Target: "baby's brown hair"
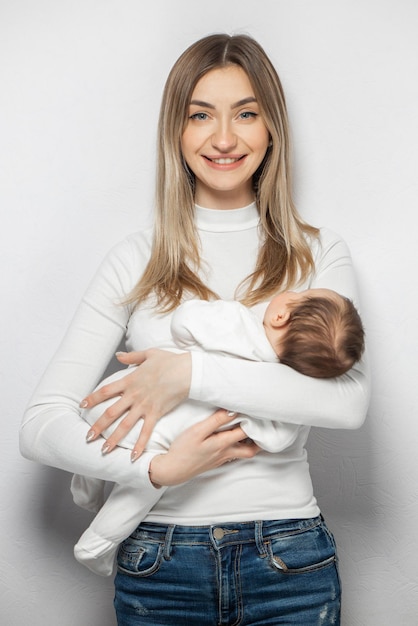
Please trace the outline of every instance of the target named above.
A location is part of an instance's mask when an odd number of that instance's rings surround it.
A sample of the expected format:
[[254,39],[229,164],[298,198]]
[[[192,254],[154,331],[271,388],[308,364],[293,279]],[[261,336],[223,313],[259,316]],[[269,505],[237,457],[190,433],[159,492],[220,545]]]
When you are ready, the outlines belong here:
[[297,304],[290,305],[291,310],[285,334],[278,347],[278,351],[280,362],[289,366],[303,374],[318,378],[330,378],[342,375],[346,372],[360,359],[364,349],[364,328],[359,314],[351,300],[337,294],[335,298],[317,297],[309,296]]

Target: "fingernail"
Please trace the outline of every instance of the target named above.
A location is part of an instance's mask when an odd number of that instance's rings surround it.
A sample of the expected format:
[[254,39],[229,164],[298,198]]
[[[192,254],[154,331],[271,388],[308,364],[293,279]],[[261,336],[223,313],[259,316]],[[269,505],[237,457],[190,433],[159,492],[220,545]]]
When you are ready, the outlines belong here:
[[111,448],[112,447],[108,444],[104,444],[101,451],[103,455],[105,455],[110,452]]
[[131,462],[134,463],[137,459],[139,456],[139,452],[135,450],[133,450],[131,454]]
[[86,401],[85,399],[81,401],[79,406],[81,407],[79,408],[86,408],[88,405],[87,399]]
[[123,351],[117,351],[115,354],[115,356],[119,356],[124,355],[127,353]]
[[93,431],[89,431],[87,434],[86,438],[86,442],[88,443],[94,440],[95,436],[95,432]]
[[227,414],[227,416],[232,417],[236,415],[237,414],[233,411],[228,411]]

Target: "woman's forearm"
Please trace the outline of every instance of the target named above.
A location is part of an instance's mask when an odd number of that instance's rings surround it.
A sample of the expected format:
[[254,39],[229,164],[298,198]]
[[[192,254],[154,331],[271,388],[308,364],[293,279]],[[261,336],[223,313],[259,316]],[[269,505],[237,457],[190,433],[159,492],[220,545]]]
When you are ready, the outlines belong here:
[[20,432],[20,449],[23,456],[27,459],[70,472],[128,485],[143,489],[154,489],[148,478],[148,467],[150,458],[143,456],[136,464],[131,463],[129,450],[122,448],[118,448],[108,455],[103,455],[100,450],[104,440],[86,443],[86,435],[89,425],[78,416],[61,410],[57,406],[48,409],[41,409],[22,425]]
[[366,358],[345,375],[334,379],[317,379],[305,376],[284,365],[267,363],[258,363],[202,353],[193,353],[192,381],[190,395],[191,399],[212,403],[228,410],[254,415],[269,420],[320,427],[353,429],[359,427],[365,419],[369,402],[369,378]]
[[121,253],[109,255],[94,278],[77,310],[69,328],[37,387],[25,412],[20,432],[20,443],[22,454],[27,458],[71,472],[139,486],[139,468],[131,467],[129,453],[125,450],[118,451],[117,455],[106,458],[101,455],[99,443],[86,444],[87,424],[81,419],[79,404],[83,397],[97,385],[125,333],[129,311],[118,303],[129,284],[129,278],[125,278],[126,288],[123,279],[124,275],[128,276],[129,265],[124,274],[122,261],[126,255],[129,260],[129,250],[124,246]]

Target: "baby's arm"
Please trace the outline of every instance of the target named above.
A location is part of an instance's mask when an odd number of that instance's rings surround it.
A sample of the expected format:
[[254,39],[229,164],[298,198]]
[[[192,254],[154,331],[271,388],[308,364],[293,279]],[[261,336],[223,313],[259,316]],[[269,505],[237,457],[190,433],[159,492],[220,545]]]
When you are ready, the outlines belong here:
[[266,337],[262,321],[255,312],[237,301],[228,301],[218,300],[214,301],[190,300],[181,304],[174,313],[171,322],[171,332],[174,341],[179,348],[191,350],[198,350],[212,353],[225,354],[239,358],[254,361],[265,361],[278,362],[277,356]]

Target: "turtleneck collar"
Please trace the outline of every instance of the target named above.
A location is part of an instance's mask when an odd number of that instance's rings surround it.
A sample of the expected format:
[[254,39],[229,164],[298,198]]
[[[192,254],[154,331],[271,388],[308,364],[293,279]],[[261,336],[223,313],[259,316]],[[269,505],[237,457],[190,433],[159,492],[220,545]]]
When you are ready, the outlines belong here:
[[221,232],[245,230],[257,226],[259,222],[259,216],[256,203],[254,202],[247,206],[242,208],[227,210],[208,209],[195,204],[195,217],[197,226],[199,230],[211,232]]

